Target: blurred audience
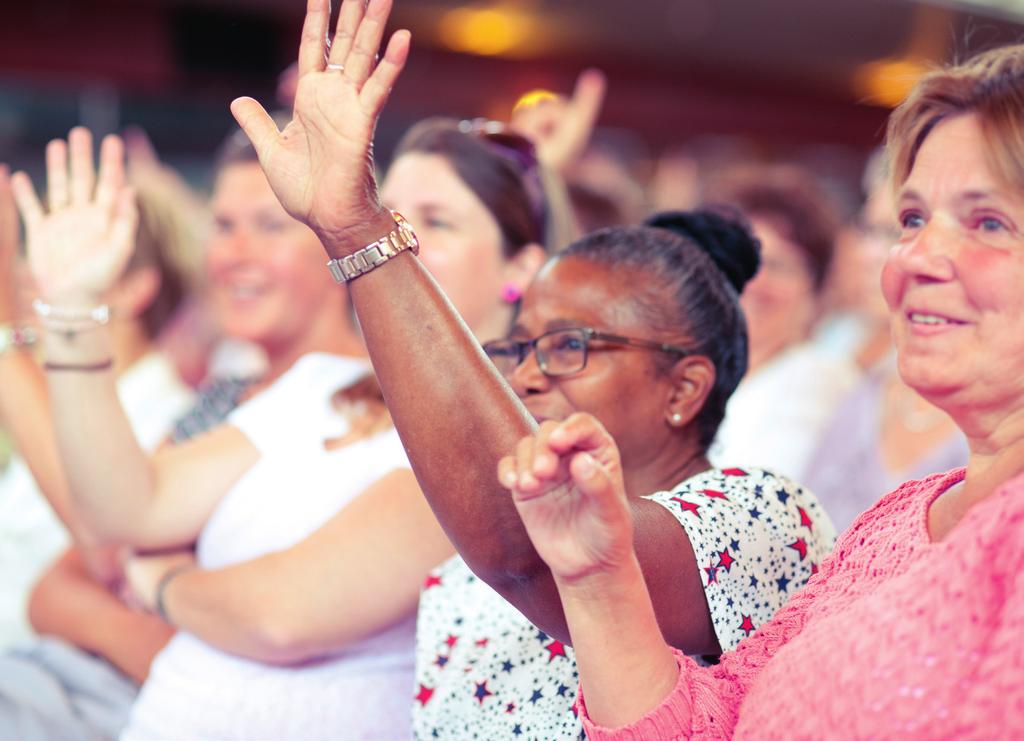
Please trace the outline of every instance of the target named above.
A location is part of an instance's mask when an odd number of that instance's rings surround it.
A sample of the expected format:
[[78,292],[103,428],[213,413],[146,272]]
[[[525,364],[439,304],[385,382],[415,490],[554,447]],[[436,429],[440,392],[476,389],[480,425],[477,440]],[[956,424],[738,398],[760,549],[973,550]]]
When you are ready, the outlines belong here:
[[711,460],[718,465],[758,466],[797,478],[803,472],[822,429],[838,403],[854,384],[858,375],[850,363],[823,356],[808,339],[820,310],[821,293],[830,263],[838,221],[833,204],[811,173],[792,165],[739,167],[721,174],[707,185],[706,200],[736,206],[748,217],[761,244],[761,268],[740,298],[750,335],[750,367],[747,375],[731,399],[715,445],[710,449]]

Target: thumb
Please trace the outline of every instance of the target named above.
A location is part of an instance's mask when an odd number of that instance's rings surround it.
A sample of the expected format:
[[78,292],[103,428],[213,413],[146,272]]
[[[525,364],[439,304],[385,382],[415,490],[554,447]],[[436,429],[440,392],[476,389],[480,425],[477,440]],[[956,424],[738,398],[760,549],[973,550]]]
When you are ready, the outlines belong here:
[[621,497],[617,483],[607,469],[588,453],[583,452],[575,455],[570,464],[570,473],[578,490],[588,498],[602,504],[610,504]]
[[231,102],[230,109],[232,114],[239,125],[248,137],[261,161],[268,152],[268,148],[280,133],[275,122],[259,102],[250,97],[240,97]]

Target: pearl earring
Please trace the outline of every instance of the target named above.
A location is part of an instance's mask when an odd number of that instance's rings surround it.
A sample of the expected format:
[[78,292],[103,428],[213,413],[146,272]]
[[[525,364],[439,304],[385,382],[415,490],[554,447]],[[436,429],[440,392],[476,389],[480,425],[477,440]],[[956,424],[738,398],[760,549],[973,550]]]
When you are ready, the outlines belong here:
[[675,413],[670,417],[671,421],[673,425],[678,425],[682,423],[683,419],[682,415],[679,413]]

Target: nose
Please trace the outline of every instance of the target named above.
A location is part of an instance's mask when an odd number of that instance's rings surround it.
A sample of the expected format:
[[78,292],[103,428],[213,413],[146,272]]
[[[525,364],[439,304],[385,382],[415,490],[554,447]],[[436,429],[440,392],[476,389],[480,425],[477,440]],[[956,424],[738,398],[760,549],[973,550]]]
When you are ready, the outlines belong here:
[[550,388],[551,380],[541,370],[538,362],[535,348],[529,348],[523,361],[516,366],[508,377],[508,381],[520,399],[533,394],[542,393]]
[[956,225],[948,223],[940,218],[932,218],[909,241],[899,243],[888,259],[902,270],[909,277],[922,282],[943,282],[953,279],[955,272],[955,258],[963,244],[963,237]]

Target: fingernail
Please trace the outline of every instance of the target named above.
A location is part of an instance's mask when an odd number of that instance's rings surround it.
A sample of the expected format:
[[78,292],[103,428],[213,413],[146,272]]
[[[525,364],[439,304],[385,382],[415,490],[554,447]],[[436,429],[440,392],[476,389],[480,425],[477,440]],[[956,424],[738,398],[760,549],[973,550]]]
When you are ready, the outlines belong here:
[[589,478],[596,472],[596,462],[593,457],[586,453],[580,453],[579,455],[578,472],[583,476]]

